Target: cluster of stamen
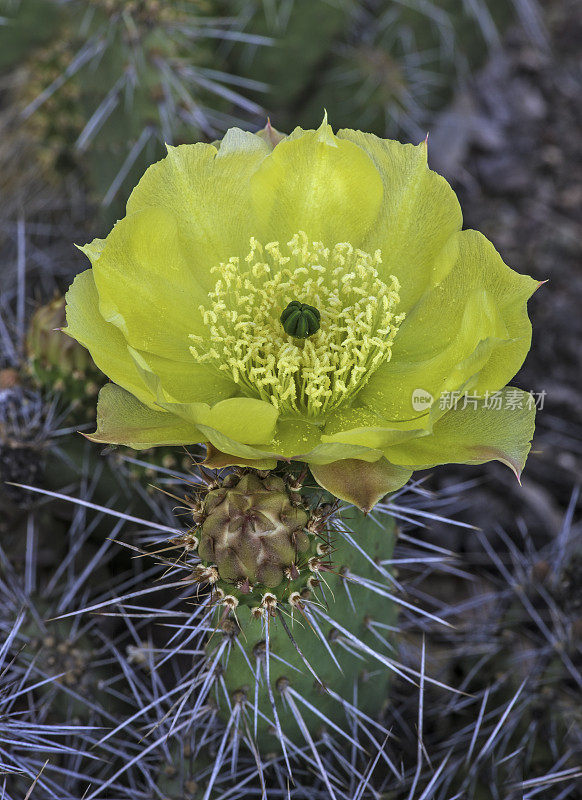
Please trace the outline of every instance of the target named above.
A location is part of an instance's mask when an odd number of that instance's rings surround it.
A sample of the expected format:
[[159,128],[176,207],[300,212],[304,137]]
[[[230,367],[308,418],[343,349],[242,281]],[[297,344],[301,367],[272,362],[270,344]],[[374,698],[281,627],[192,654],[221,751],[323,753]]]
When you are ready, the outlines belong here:
[[[299,232],[282,249],[277,241],[263,246],[253,237],[250,242],[251,248],[243,263],[235,256],[211,270],[218,275],[214,290],[209,293],[210,305],[198,308],[208,331],[207,336],[191,335],[191,353],[199,363],[207,363],[230,376],[244,394],[270,402],[283,414],[316,418],[351,400],[379,366],[390,359],[394,339],[404,315],[393,313],[399,301],[399,282],[391,275],[389,286],[380,279],[378,269],[383,261],[379,249],[372,255],[341,242],[330,249],[320,242],[309,242],[305,233]],[[280,321],[281,312],[293,300],[317,307],[321,315],[321,326],[315,334],[300,342],[286,333]]]

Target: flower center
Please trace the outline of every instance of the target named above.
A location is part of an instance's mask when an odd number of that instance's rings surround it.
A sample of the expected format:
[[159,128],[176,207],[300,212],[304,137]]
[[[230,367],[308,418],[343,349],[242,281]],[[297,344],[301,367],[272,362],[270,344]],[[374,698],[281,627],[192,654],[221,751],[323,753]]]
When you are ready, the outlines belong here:
[[[245,394],[271,402],[283,415],[317,418],[351,401],[377,368],[390,359],[393,342],[404,314],[394,315],[399,299],[399,281],[391,275],[389,286],[379,278],[377,267],[382,263],[380,249],[371,255],[342,242],[328,249],[320,242],[309,242],[305,233],[299,231],[283,249],[276,241],[263,246],[253,237],[250,241],[250,252],[243,261],[235,256],[211,270],[218,275],[214,290],[209,293],[210,304],[199,309],[209,334],[205,337],[191,335],[191,352],[198,362],[211,364],[231,376]],[[318,309],[320,326],[309,338],[297,339],[288,333],[281,320],[281,310],[293,303]]]

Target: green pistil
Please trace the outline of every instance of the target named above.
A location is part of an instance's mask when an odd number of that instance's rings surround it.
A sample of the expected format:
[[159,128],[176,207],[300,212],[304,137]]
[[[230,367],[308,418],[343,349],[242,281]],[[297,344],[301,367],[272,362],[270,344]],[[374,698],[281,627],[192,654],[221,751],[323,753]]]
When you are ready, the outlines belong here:
[[297,339],[305,339],[317,332],[320,327],[320,313],[318,309],[310,305],[297,301],[293,301],[289,303],[280,316],[280,320],[286,333],[291,336]]

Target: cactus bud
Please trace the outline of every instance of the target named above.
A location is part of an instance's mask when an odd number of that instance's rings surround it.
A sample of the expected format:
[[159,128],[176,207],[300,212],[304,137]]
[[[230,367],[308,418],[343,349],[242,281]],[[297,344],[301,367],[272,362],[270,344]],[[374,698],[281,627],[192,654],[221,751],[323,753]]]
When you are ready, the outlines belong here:
[[[215,599],[233,610],[239,605],[271,611],[280,603],[289,603],[291,597],[307,589],[313,574],[312,561],[316,559],[318,569],[326,569],[325,555],[321,555],[322,531],[310,524],[311,517],[318,511],[298,506],[284,480],[271,473],[248,471],[238,474],[232,473],[209,488],[203,499],[192,504],[194,527],[188,534],[188,542],[198,542],[197,552],[200,562],[193,569],[193,579],[211,584]],[[183,536],[180,542],[187,556],[191,558],[193,547],[187,547]]]
[[[261,478],[255,473],[247,473],[237,480],[234,486],[222,486],[209,492],[204,503],[206,515],[200,529],[199,554],[202,560],[215,564],[222,579],[245,588],[257,584],[270,589],[278,587],[285,579],[288,572],[300,577],[296,561],[309,550],[310,540],[304,530],[309,518],[306,511],[292,506],[284,482],[276,476]],[[232,474],[227,482],[232,483]]]
[[68,402],[80,405],[93,397],[96,389],[103,384],[105,378],[95,365],[88,351],[72,338],[61,334],[59,329],[65,327],[65,297],[57,297],[52,301],[38,308],[31,320],[26,340],[26,346],[28,358],[28,372],[39,387],[60,392]]

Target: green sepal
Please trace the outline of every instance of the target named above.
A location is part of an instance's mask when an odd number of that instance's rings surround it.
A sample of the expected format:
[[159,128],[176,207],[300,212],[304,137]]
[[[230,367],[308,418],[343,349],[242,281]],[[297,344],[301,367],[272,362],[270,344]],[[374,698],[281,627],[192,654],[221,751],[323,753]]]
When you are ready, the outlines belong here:
[[323,465],[310,465],[311,472],[317,483],[333,495],[358,507],[362,512],[367,513],[387,494],[395,491],[403,486],[411,476],[413,470],[393,464],[382,458],[374,462],[367,462],[356,459],[346,459]]

